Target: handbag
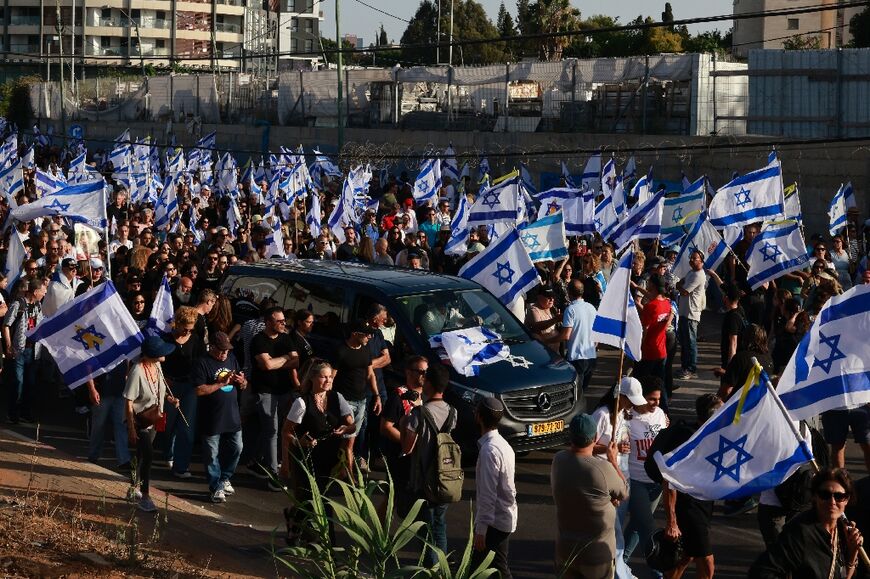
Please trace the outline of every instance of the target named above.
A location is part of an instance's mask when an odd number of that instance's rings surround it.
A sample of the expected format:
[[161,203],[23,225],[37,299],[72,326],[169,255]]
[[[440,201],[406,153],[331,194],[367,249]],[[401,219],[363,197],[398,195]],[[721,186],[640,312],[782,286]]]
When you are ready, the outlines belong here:
[[154,426],[157,432],[162,432],[165,430],[166,422],[166,417],[165,413],[161,412],[157,404],[153,404],[135,415],[137,427],[141,429],[145,429]]

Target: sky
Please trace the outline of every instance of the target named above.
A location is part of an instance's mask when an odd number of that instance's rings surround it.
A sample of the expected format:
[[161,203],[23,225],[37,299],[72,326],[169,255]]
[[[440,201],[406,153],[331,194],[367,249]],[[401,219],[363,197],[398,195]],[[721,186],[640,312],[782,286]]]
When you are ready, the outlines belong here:
[[[407,23],[379,12],[362,4],[359,0],[320,0],[319,9],[323,11],[322,36],[335,39],[335,3],[340,1],[341,33],[362,36],[366,46],[373,42],[375,33],[382,23],[391,41],[399,42]],[[641,14],[659,20],[666,2],[653,0],[571,0],[573,5],[580,10],[583,18],[597,14],[619,17],[619,22],[626,24]],[[670,0],[675,19],[693,18],[731,13],[734,0]],[[419,0],[361,0],[393,16],[408,20],[414,15],[419,4]],[[476,0],[481,3],[492,21],[495,22],[501,0]],[[692,33],[718,28],[724,31],[731,27],[731,22],[723,22],[689,27]],[[516,0],[505,0],[505,5],[512,16],[516,16]],[[449,5],[449,0],[442,0],[444,6]]]

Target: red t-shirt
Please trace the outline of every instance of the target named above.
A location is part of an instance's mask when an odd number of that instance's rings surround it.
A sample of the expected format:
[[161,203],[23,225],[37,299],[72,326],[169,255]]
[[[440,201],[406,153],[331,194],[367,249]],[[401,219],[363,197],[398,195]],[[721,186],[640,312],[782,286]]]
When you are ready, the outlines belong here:
[[644,306],[640,317],[644,332],[641,350],[643,360],[661,360],[667,358],[666,335],[667,325],[666,323],[671,311],[671,302],[666,299],[653,299]]

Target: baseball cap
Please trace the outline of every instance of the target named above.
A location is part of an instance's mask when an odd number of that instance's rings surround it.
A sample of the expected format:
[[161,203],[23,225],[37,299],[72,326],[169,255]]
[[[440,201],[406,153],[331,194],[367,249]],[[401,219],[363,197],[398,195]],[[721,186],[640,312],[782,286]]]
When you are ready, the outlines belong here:
[[671,253],[671,252],[679,254],[681,250],[681,246],[678,244],[674,244],[666,249],[666,253]]
[[91,258],[90,261],[90,265],[91,269],[103,269],[104,265],[101,259],[97,258]]
[[262,222],[263,218],[262,215],[258,214],[255,214],[252,218],[252,222],[255,223],[257,223]]
[[225,351],[234,349],[226,333],[222,332],[216,332],[210,344],[216,349]]
[[636,406],[646,405],[647,401],[643,395],[643,389],[641,383],[636,378],[627,376],[622,378],[620,385],[620,395],[626,396],[631,403]]
[[538,295],[550,298],[555,297],[555,292],[551,286],[542,286],[540,290],[538,291]]
[[62,268],[72,268],[77,267],[77,263],[75,259],[69,258],[64,258],[61,263]]
[[580,447],[585,447],[594,443],[597,438],[597,425],[591,415],[583,413],[575,416],[569,424],[569,437],[573,445]]
[[372,328],[366,324],[364,320],[358,320],[351,324],[350,329],[350,333],[357,333],[369,335],[373,335],[374,332]]

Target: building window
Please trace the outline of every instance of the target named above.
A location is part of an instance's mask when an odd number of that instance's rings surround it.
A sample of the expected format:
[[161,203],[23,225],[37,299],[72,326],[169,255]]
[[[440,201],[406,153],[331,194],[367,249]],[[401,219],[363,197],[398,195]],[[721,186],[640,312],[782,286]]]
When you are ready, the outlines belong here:
[[787,20],[787,29],[790,30],[799,30],[799,19],[795,18],[790,18],[788,19]]
[[313,19],[309,18],[305,19],[305,32],[309,33],[313,33]]
[[295,53],[299,51],[298,46],[299,42],[299,38],[293,38],[291,42],[291,51]]
[[137,22],[139,22],[139,21],[141,17],[141,10],[139,9],[131,9],[130,12],[131,19]]
[[101,48],[110,48],[111,46],[111,38],[109,37],[100,37],[100,44]]
[[295,8],[296,2],[295,0],[287,0],[287,12],[296,12]]
[[156,11],[155,14],[155,19],[158,20],[166,20],[166,15],[165,11]]
[[155,47],[158,48],[165,48],[165,39],[159,38],[155,40]]
[[111,8],[103,8],[101,11],[101,18],[104,19],[110,19],[111,17]]
[[292,18],[291,19],[291,25],[290,27],[292,32],[297,32],[298,30],[298,18],[294,17]]
[[312,39],[308,39],[306,40],[305,41],[305,53],[309,53],[313,52],[314,47]]

